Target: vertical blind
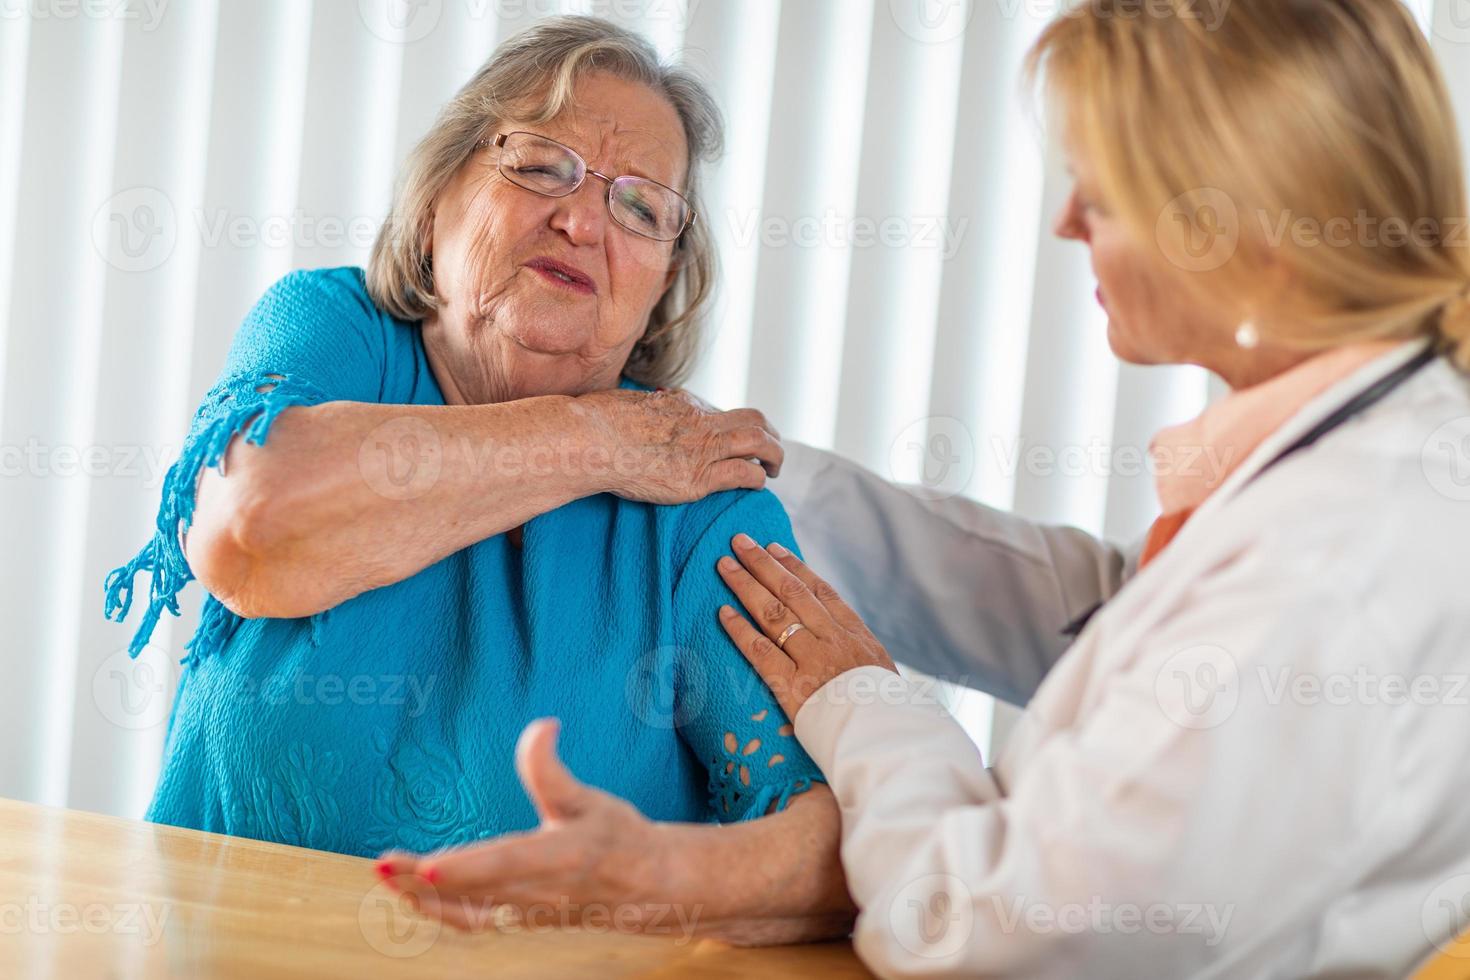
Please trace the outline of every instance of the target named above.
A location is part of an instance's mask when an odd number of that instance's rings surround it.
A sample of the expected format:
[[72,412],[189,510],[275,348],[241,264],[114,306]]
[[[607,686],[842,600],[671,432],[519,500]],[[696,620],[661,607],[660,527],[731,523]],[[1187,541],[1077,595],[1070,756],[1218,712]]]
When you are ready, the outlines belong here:
[[[705,73],[727,114],[727,152],[710,177],[706,209],[723,257],[717,329],[691,387],[717,404],[761,406],[788,437],[835,449],[885,475],[1119,539],[1138,534],[1154,510],[1148,473],[1120,462],[1158,427],[1195,414],[1214,390],[1199,370],[1121,368],[1109,352],[1083,248],[1051,237],[1049,220],[1069,188],[1057,151],[1042,138],[1016,85],[1021,55],[1057,6],[1052,0],[165,0],[0,0],[0,556],[0,667],[0,796],[137,816],[151,795],[183,645],[197,623],[198,587],[136,662],[124,650],[137,619],[120,626],[101,619],[102,579],[150,534],[164,472],[244,313],[270,283],[292,268],[364,263],[398,166],[440,106],[503,39],[549,13],[596,13],[638,30]],[[1470,115],[1470,6],[1463,0],[1414,0],[1413,11],[1432,38],[1464,118]],[[968,694],[954,708],[983,743],[990,716],[989,699]]]

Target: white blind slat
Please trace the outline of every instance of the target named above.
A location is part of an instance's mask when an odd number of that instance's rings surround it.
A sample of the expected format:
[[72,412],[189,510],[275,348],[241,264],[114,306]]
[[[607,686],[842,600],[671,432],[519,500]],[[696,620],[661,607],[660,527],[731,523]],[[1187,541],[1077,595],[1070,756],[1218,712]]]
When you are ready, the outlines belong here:
[[[296,206],[302,152],[307,69],[313,5],[309,0],[228,0],[221,6],[218,32],[222,40],[215,60],[204,194],[194,211],[189,232],[201,238],[196,326],[190,370],[189,405],[197,405],[220,372],[230,342],[244,315],[269,285],[293,267],[289,218]],[[178,420],[180,433],[187,426],[187,418]]]
[[882,83],[868,85],[855,207],[845,220],[852,251],[834,446],[840,452],[876,470],[908,482],[919,478],[918,454],[889,452],[897,438],[928,412],[940,275],[953,238],[947,204],[963,46],[961,35],[935,37],[900,22],[886,3],[875,6],[868,75]]
[[1015,511],[1034,520],[1072,525],[1100,534],[1105,510],[1106,472],[1095,461],[1110,441],[1118,363],[1106,343],[1106,317],[1097,303],[1086,249],[1073,242],[1058,239],[1050,233],[1052,221],[1072,188],[1056,143],[1048,147],[1045,191],[1037,223],[1044,231],[1039,235],[1020,439],[1008,464],[1016,471]]
[[397,136],[397,111],[405,45],[379,36],[365,25],[355,4],[325,2],[314,5],[308,61],[299,184],[287,222],[291,230],[290,264],[294,269],[366,264],[372,241],[389,205]]
[[872,25],[872,0],[809,0],[782,4],[773,105],[769,127],[764,199],[755,232],[761,242],[756,284],[747,400],[763,408],[785,436],[821,445],[830,444],[835,425],[851,247],[843,238],[843,218],[852,214],[857,187],[863,109],[868,81],[866,54]]
[[104,261],[92,242],[94,210],[106,197],[116,137],[117,85],[123,22],[112,16],[75,22],[39,18],[31,24],[25,121],[21,143],[21,195],[16,214],[15,249],[1,445],[20,448],[27,455],[18,475],[0,481],[0,514],[5,514],[0,551],[8,556],[6,587],[0,590],[0,614],[10,658],[7,683],[0,693],[0,714],[30,751],[0,755],[0,794],[56,804],[65,801],[79,638],[75,583],[81,579],[89,486],[73,467],[91,441],[100,345]]
[[[201,0],[151,28],[129,21],[124,32],[118,129],[131,137],[119,140],[102,214],[123,229],[108,239],[100,352],[105,369],[98,377],[94,440],[103,468],[90,481],[92,504],[86,516],[84,573],[73,586],[81,636],[75,697],[74,752],[67,803],[84,809],[138,813],[147,805],[146,787],[155,779],[181,640],[166,619],[156,631],[152,647],[136,660],[129,658],[116,626],[97,617],[105,573],[130,558],[151,530],[165,467],[174,458],[180,437],[179,419],[188,415],[187,386],[200,239],[188,232],[189,206],[202,196],[217,5],[212,0]],[[151,397],[140,397],[140,379],[146,379]],[[118,773],[116,780],[98,780],[98,771]],[[140,578],[138,595],[146,597],[147,581]]]
[[944,266],[938,311],[927,431],[914,433],[923,440],[925,462],[935,467],[926,479],[938,493],[957,488],[993,506],[1007,508],[1013,503],[1016,473],[1007,460],[1019,437],[1037,243],[1046,230],[1039,219],[1042,189],[1042,146],[1016,83],[1025,49],[1044,21],[1027,17],[1024,6],[1016,19],[1008,19],[997,4],[975,3],[966,31],[947,220],[958,246]]
[[28,11],[23,7],[16,16],[0,20],[0,425],[3,425],[7,338],[10,328],[10,303],[3,300],[10,296],[11,276],[13,272],[17,209],[20,184],[30,22]]
[[688,386],[719,407],[734,407],[744,403],[747,389],[757,266],[760,254],[759,225],[769,133],[768,121],[773,107],[777,39],[780,20],[780,0],[751,0],[740,5],[698,3],[685,36],[684,61],[708,80],[726,118],[725,154],[708,173],[703,214],[696,219],[705,223],[716,239],[721,265],[706,352]]

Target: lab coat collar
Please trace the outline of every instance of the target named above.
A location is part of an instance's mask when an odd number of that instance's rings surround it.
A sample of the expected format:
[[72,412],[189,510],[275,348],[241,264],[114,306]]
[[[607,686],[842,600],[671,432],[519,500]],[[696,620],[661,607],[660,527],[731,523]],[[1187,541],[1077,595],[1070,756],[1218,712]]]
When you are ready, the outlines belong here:
[[1227,503],[1284,449],[1322,420],[1380,379],[1397,369],[1417,355],[1432,342],[1432,338],[1418,338],[1408,341],[1367,363],[1311,400],[1267,438],[1263,440],[1200,506],[1182,528],[1179,535],[1184,538],[1192,525],[1201,524],[1200,519]]

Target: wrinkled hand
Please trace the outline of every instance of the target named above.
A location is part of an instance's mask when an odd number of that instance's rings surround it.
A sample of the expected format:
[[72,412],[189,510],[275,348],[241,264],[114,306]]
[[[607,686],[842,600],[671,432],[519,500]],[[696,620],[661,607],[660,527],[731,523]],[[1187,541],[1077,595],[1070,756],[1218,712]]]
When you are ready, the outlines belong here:
[[[740,600],[756,626],[727,604],[718,611],[723,628],[772,691],[788,718],[794,722],[801,707],[823,684],[848,670],[863,666],[878,666],[897,672],[892,659],[858,616],[831,587],[788,550],[775,542],[765,550],[743,533],[731,540],[738,562],[726,555],[717,563],[720,576]],[[776,641],[796,622],[806,627],[789,634],[781,648]]]
[[427,855],[391,851],[381,856],[377,871],[383,880],[407,893],[420,912],[462,929],[476,931],[495,924],[506,915],[531,927],[574,925],[589,911],[620,929],[637,930],[662,913],[653,902],[663,875],[660,867],[661,851],[654,839],[656,826],[627,802],[580,783],[558,759],[555,745],[560,724],[551,718],[528,724],[517,745],[516,770],[541,819],[540,828]]
[[607,490],[625,498],[657,504],[686,503],[725,489],[763,487],[767,476],[777,476],[784,456],[776,429],[757,409],[717,410],[690,393],[679,390],[642,391],[615,389],[584,394],[573,401],[576,409],[590,421],[595,445],[612,459]]

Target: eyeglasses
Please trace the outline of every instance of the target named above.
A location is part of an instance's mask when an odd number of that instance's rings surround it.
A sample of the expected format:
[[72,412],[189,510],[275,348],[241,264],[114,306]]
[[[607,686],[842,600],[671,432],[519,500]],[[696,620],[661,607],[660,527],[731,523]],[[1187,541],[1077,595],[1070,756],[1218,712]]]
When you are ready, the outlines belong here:
[[588,169],[586,162],[575,150],[551,139],[527,132],[498,133],[493,140],[481,140],[479,146],[495,145],[500,151],[498,166],[500,174],[513,184],[541,195],[556,198],[568,196],[580,188],[589,174],[608,183],[607,204],[611,215],[617,223],[632,233],[658,241],[676,241],[694,221],[695,213],[685,198],[670,187],[648,178],[629,175],[613,177]]

